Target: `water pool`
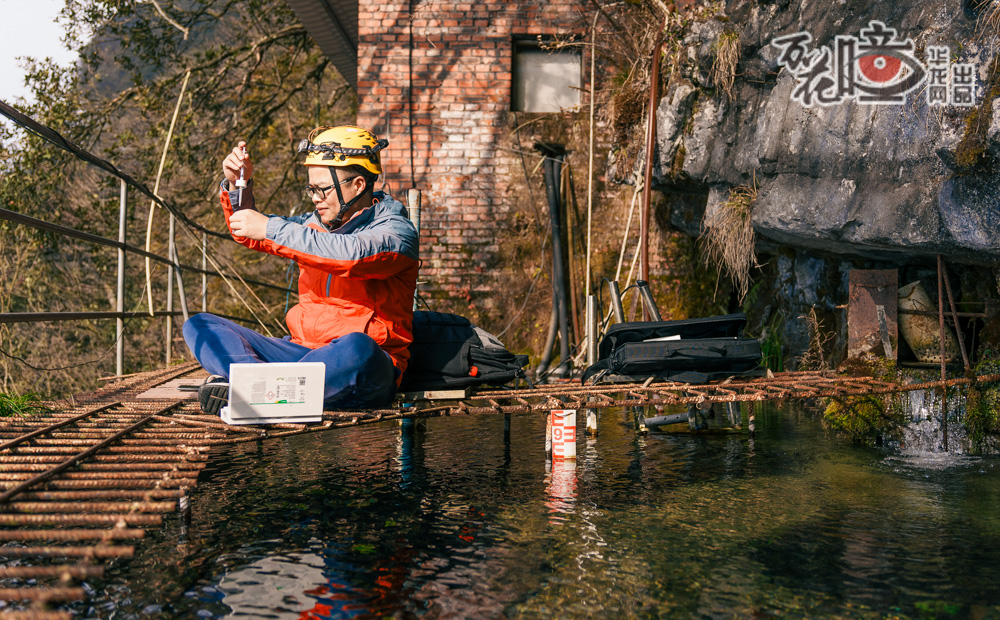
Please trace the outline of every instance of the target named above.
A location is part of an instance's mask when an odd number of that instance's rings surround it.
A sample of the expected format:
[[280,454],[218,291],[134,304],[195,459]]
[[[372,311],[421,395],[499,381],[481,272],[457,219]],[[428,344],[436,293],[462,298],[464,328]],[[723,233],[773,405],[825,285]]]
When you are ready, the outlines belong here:
[[759,410],[755,440],[743,434],[635,436],[625,412],[603,411],[599,439],[579,439],[576,466],[546,465],[542,416],[513,416],[509,443],[504,441],[503,417],[443,418],[428,421],[424,431],[405,432],[389,423],[226,449],[216,454],[192,495],[192,519],[186,527],[175,515],[138,545],[135,558],[111,564],[105,579],[93,581],[90,601],[69,608],[85,617],[244,617],[279,618],[428,617],[473,618],[721,616],[1000,617],[1000,474],[995,459],[926,455],[901,455],[858,447],[825,432],[814,415],[799,409]]

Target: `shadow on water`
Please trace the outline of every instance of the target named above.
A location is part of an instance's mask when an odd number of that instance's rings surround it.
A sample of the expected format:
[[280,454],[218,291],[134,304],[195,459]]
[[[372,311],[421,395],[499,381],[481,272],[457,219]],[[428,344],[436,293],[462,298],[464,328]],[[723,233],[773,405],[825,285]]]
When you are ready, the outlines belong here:
[[191,498],[193,518],[186,527],[175,515],[138,545],[135,559],[114,563],[87,603],[72,609],[91,617],[165,616],[311,618],[443,616],[476,618],[693,615],[810,617],[820,615],[922,617],[1000,615],[1000,593],[992,574],[1000,564],[1000,475],[992,459],[931,460],[854,447],[824,432],[813,413],[770,409],[757,414],[757,435],[633,434],[625,412],[604,410],[598,440],[579,438],[577,463],[545,463],[543,418],[515,415],[507,443],[501,417],[435,419],[408,431],[386,424],[228,448],[214,455]]

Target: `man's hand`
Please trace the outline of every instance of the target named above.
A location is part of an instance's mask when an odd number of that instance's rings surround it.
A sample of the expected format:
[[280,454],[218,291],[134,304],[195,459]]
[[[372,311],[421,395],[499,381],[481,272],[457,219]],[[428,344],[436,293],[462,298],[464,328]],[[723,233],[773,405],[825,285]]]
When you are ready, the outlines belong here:
[[265,240],[268,221],[268,217],[255,210],[249,209],[243,209],[232,214],[229,219],[230,228],[235,236],[248,238],[254,240]]
[[240,168],[244,166],[244,180],[249,181],[252,175],[252,165],[248,154],[243,155],[243,149],[246,145],[245,141],[240,141],[230,154],[223,160],[223,171],[231,189],[235,188],[234,184],[240,175]]

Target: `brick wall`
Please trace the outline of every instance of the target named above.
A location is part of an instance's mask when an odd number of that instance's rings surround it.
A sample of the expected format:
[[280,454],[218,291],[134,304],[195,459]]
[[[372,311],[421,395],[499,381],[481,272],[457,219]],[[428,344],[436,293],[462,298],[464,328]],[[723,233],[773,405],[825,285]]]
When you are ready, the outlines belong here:
[[358,93],[358,123],[391,140],[383,161],[390,193],[403,200],[407,189],[414,186],[424,191],[421,230],[422,292],[441,295],[474,294],[470,287],[484,292],[496,286],[482,274],[497,250],[495,232],[510,203],[504,200],[511,156],[498,148],[510,130],[512,41],[517,36],[586,34],[590,16],[581,0],[543,0],[512,2],[460,2],[441,0],[363,4],[359,8]]

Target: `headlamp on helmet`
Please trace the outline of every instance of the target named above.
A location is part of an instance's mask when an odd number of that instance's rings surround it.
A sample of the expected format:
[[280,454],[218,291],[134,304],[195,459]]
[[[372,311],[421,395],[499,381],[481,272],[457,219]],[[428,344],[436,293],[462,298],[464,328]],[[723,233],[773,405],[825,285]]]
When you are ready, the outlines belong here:
[[388,139],[378,139],[369,130],[352,126],[341,126],[337,127],[320,127],[312,131],[307,139],[303,139],[298,146],[298,153],[306,153],[305,165],[316,165],[341,167],[359,165],[377,175],[382,173],[379,152],[388,146]]

